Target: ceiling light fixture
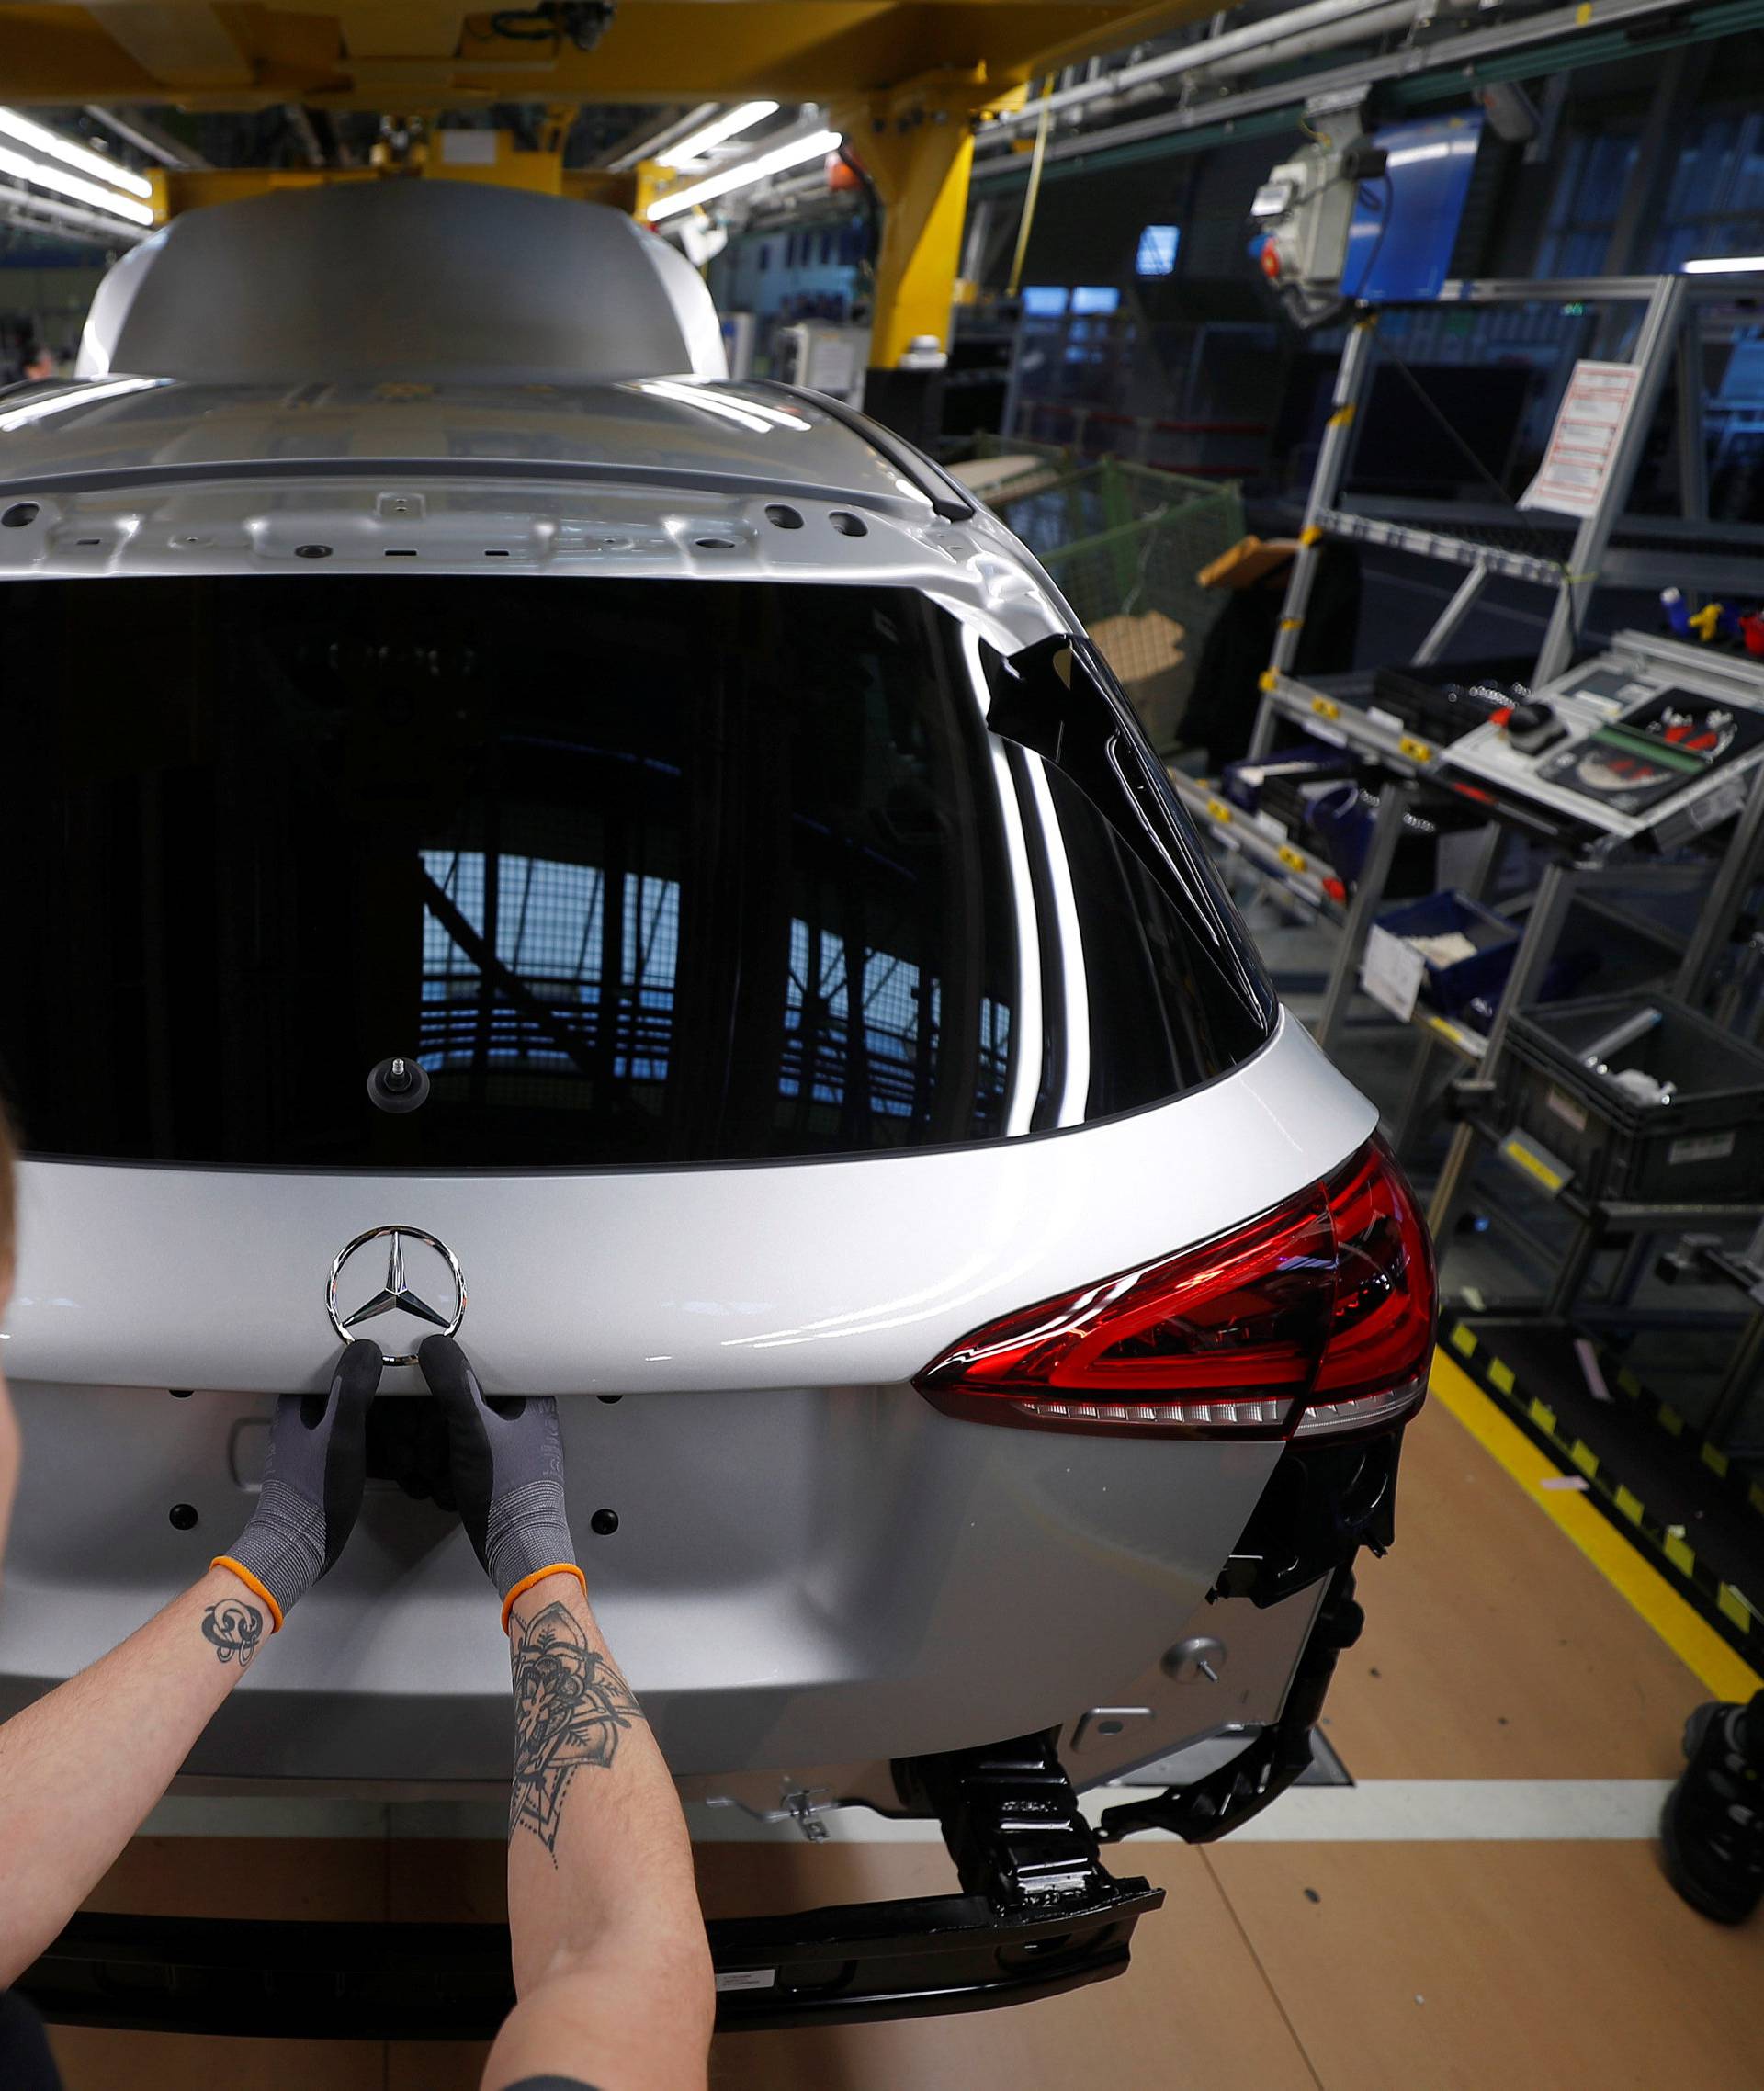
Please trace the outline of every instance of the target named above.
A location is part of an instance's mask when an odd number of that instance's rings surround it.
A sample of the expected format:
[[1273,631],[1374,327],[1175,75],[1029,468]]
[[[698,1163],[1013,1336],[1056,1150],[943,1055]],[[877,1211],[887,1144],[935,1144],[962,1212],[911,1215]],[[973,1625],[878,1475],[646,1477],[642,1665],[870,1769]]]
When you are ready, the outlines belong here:
[[661,165],[678,170],[703,157],[712,148],[749,129],[775,113],[780,104],[771,100],[752,100],[728,110],[692,132],[658,156]]
[[45,397],[33,399],[0,413],[0,432],[6,433],[73,409],[92,405],[171,382],[160,378],[128,378],[89,384],[78,384]]
[[646,217],[654,222],[814,159],[825,157],[843,141],[842,132],[825,129],[807,136],[790,139],[749,161],[657,198],[647,207]]
[[1689,260],[1682,264],[1682,273],[1693,275],[1764,272],[1764,254],[1747,256],[1705,257]]
[[12,109],[0,107],[0,132],[17,142],[98,177],[130,195],[149,200],[153,194],[152,184],[144,177],[77,141],[66,138]]
[[143,226],[152,226],[155,216],[150,207],[58,168],[50,166],[0,145],[0,173],[22,182],[28,183]]

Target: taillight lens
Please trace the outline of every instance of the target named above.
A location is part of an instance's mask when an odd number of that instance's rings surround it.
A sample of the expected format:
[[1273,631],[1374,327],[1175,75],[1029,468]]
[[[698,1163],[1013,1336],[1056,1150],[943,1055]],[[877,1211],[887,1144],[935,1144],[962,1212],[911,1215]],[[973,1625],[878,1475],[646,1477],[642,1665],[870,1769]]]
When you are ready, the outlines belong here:
[[1313,1436],[1392,1424],[1418,1407],[1425,1391],[1434,1332],[1435,1279],[1431,1244],[1411,1193],[1382,1140],[1375,1138],[1340,1170],[1279,1207],[1205,1244],[1006,1317],[967,1336],[927,1368],[915,1384],[939,1408],[967,1418],[1079,1431],[1186,1435]]

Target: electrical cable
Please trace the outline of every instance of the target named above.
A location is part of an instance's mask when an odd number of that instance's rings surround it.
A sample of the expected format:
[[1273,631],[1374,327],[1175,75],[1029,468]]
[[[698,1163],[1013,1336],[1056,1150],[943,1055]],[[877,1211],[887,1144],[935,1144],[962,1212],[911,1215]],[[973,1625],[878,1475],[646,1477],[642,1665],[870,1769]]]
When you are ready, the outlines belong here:
[[1039,197],[1049,124],[1048,99],[1054,88],[1056,75],[1050,73],[1044,80],[1039,98],[1040,111],[1011,271],[1006,287],[1006,297],[1013,299],[1018,295]]
[[527,8],[500,10],[488,17],[492,34],[508,40],[560,43],[566,40],[580,52],[592,52],[611,25],[616,11],[612,0],[547,0],[545,4]]
[[[1341,292],[1345,301],[1363,301],[1367,288],[1374,275],[1394,214],[1395,199],[1394,186],[1387,170],[1374,177],[1383,185],[1384,205],[1377,231],[1360,273],[1358,284],[1352,293]],[[1368,183],[1360,186],[1360,201],[1364,202]]]
[[879,254],[883,208],[877,188],[872,177],[854,154],[847,142],[842,140],[835,155],[858,183],[864,200],[864,217],[865,224],[865,252],[864,265],[870,270],[872,280]]

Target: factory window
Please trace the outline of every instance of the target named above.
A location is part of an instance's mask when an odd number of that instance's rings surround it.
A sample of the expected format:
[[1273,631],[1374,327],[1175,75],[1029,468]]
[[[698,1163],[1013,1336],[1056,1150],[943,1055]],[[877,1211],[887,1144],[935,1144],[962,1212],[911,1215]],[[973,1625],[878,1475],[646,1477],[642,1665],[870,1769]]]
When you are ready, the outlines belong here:
[[1757,111],[1702,114],[1687,129],[1657,231],[1648,266],[1663,271],[1678,271],[1688,260],[1756,255],[1764,250],[1764,121]]
[[1028,286],[1022,291],[1022,308],[1025,316],[1039,318],[1059,317],[1067,311],[1069,293],[1064,287]]
[[1180,242],[1180,228],[1172,224],[1150,224],[1144,228],[1139,237],[1136,257],[1136,274],[1142,277],[1168,277],[1174,273]]
[[[0,1085],[38,1153],[209,1164],[346,1168],[648,1166],[961,1145],[1078,1122],[1172,1097],[1255,1051],[1268,1027],[1202,877],[1163,880],[1100,805],[1019,745],[992,739],[955,619],[910,589],[727,582],[427,578],[126,578],[0,586],[0,888],[12,897],[0,934]],[[392,1054],[415,1054],[434,1082],[421,1111],[392,1118],[368,1102],[368,1070]]]
[[1619,131],[1580,131],[1567,141],[1535,273],[1556,277],[1589,277],[1602,273],[1627,179],[1639,146],[1634,134]]

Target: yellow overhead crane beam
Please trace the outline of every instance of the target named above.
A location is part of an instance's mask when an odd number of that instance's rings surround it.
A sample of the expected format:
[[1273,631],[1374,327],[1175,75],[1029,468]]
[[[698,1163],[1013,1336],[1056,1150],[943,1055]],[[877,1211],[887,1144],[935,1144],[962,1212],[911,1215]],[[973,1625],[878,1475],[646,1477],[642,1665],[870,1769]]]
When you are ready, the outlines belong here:
[[238,168],[193,171],[150,169],[156,213],[162,220],[200,207],[279,191],[406,176],[485,183],[540,194],[603,203],[631,213],[637,207],[640,189],[637,174],[565,168],[559,148],[523,149],[506,130],[461,130],[435,132],[416,141],[405,160],[352,168]]
[[624,0],[598,41],[582,51],[564,33],[535,41],[497,34],[490,14],[466,14],[440,0],[356,0],[328,13],[198,0],[97,0],[91,6],[0,3],[0,99],[14,105],[173,104],[190,110],[248,110],[283,104],[423,116],[517,100],[545,107],[542,149],[524,152],[504,133],[433,130],[398,169],[162,171],[153,176],[160,216],[273,189],[395,174],[485,181],[640,209],[678,178],[650,164],[628,175],[564,170],[560,150],[573,109],[583,104],[730,101],[759,97],[823,106],[876,185],[886,209],[876,285],[872,364],[893,368],[916,334],[947,342],[977,119],[1021,99],[1028,84],[1069,63],[1148,39],[1216,10],[1217,0],[1164,0],[1151,6],[1068,0]]
[[773,97],[784,103],[892,93],[936,75],[983,75],[1000,94],[1060,64],[1148,38],[1214,11],[1216,0],[1169,0],[1151,7],[1062,0],[625,0],[593,50],[578,50],[566,35],[532,42],[496,34],[490,13],[467,13],[440,0],[368,0],[316,12],[198,0],[99,0],[94,5],[0,3],[0,96],[16,107],[169,103],[193,109],[256,109],[293,101],[325,109],[432,113],[502,101],[566,104]]

